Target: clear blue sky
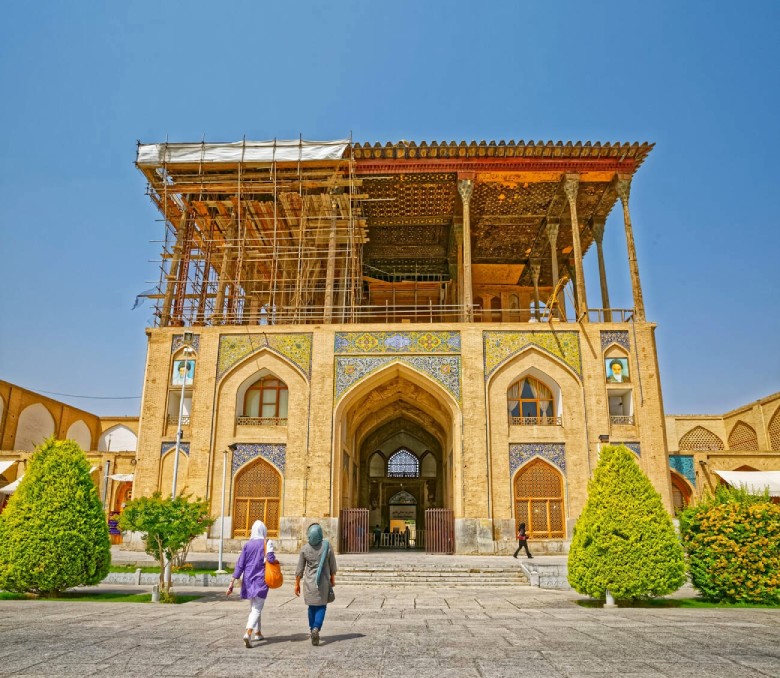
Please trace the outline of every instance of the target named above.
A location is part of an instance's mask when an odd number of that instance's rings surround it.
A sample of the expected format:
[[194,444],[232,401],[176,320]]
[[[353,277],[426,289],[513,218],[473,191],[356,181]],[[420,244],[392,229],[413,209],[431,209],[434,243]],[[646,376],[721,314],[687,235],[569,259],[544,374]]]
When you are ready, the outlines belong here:
[[[632,191],[632,212],[648,319],[658,323],[658,352],[667,413],[720,413],[780,390],[780,318],[778,176],[774,156],[780,146],[780,2],[455,2],[189,2],[39,2],[6,4],[0,26],[0,218],[2,265],[0,304],[0,377],[31,389],[90,396],[140,396],[151,304],[131,312],[134,296],[155,281],[162,227],[144,192],[144,180],[133,164],[136,142],[287,138],[330,139],[352,135],[358,141],[483,139],[653,141],[658,145],[637,175]],[[631,307],[624,239],[619,210],[607,222],[606,248],[612,305]],[[140,400],[60,399],[98,414],[137,415]],[[587,255],[586,280],[591,297],[599,298],[594,250]]]

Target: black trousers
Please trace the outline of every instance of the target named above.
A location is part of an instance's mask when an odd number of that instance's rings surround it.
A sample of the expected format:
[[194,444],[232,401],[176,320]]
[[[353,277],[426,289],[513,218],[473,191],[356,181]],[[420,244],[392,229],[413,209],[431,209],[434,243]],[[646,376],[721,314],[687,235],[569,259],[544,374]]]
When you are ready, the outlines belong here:
[[527,557],[532,557],[528,548],[528,539],[524,540],[518,540],[518,547],[514,554],[515,559],[519,553],[524,547]]

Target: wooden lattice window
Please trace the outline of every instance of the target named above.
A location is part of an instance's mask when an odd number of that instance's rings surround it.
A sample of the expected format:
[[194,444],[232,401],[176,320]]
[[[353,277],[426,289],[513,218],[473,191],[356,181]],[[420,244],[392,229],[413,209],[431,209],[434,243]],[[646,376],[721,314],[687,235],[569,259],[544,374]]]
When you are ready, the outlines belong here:
[[674,512],[677,513],[688,506],[691,498],[691,491],[685,482],[673,473],[671,474],[672,488],[672,496]]
[[768,429],[770,442],[770,446],[773,451],[780,451],[780,408],[778,408],[770,421]]
[[728,440],[729,449],[733,450],[758,451],[758,444],[756,432],[752,427],[739,420],[732,430]]
[[679,442],[679,450],[703,451],[724,450],[724,445],[721,439],[709,430],[700,426],[697,426],[682,437]]
[[507,396],[509,415],[514,418],[528,419],[553,418],[555,414],[554,399],[551,389],[541,381],[533,377],[526,377],[512,384],[508,390]]
[[281,493],[281,477],[271,464],[262,459],[257,459],[239,472],[236,478],[233,506],[233,538],[249,538],[253,521],[260,519],[266,524],[269,537],[279,537],[279,528]]
[[514,486],[515,516],[516,524],[525,523],[528,534],[533,538],[565,538],[563,484],[562,475],[549,464],[540,459],[535,459],[523,468],[515,478]]
[[288,393],[287,384],[273,376],[264,376],[248,388],[244,397],[243,416],[255,418],[288,418]]
[[401,448],[388,459],[387,472],[387,477],[419,477],[419,461],[417,457],[408,450]]

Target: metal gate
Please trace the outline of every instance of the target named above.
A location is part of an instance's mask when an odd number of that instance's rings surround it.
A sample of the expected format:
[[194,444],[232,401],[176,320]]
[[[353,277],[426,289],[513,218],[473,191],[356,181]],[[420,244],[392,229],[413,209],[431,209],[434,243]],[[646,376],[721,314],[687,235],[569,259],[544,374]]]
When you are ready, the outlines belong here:
[[431,554],[450,554],[454,553],[454,515],[452,509],[427,509],[425,512],[425,534],[426,553]]
[[340,547],[339,549],[341,553],[365,553],[369,551],[369,509],[342,509],[340,512]]

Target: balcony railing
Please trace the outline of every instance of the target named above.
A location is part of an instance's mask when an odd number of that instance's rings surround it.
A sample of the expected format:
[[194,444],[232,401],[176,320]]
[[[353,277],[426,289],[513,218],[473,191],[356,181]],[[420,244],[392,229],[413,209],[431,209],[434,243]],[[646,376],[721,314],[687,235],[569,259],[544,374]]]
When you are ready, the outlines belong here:
[[[175,426],[178,425],[179,421],[178,415],[167,415],[167,424]],[[182,415],[181,422],[182,426],[189,426],[191,422],[190,415]]]
[[544,416],[540,417],[517,417],[511,416],[509,421],[510,425],[533,426],[562,426],[562,417],[557,417]]
[[236,424],[244,426],[287,426],[288,419],[285,417],[252,417],[240,416],[236,418]]
[[626,416],[610,415],[611,425],[634,425],[634,416]]

